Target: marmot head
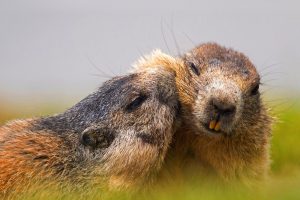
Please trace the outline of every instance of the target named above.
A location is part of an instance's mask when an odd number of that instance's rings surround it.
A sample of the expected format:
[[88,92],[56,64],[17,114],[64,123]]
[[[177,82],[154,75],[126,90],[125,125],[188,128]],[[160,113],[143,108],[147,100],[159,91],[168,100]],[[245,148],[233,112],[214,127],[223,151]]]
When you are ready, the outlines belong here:
[[[127,188],[134,185],[140,185],[159,169],[162,163],[176,127],[179,121],[178,116],[179,106],[174,71],[168,69],[163,62],[158,62],[151,67],[138,70],[134,73],[113,78],[107,81],[95,92],[91,94],[71,108],[59,115],[41,119],[36,121],[35,130],[49,130],[65,138],[66,144],[77,152],[69,152],[71,157],[76,157],[75,164],[80,169],[81,163],[84,168],[88,168],[89,174],[93,175],[91,180],[99,184],[108,183],[109,187],[114,188]],[[73,133],[71,139],[68,139],[71,133]]]
[[[106,82],[100,87],[98,91],[86,98],[71,110],[77,107],[84,107],[89,110],[84,114],[85,118],[84,123],[89,122],[86,127],[82,132],[81,139],[81,143],[93,149],[107,146],[101,142],[107,143],[111,143],[119,137],[123,137],[127,131],[132,132],[135,136],[144,142],[158,145],[160,147],[164,147],[162,138],[156,138],[156,136],[161,137],[161,134],[155,134],[157,130],[167,129],[162,124],[172,125],[174,121],[176,113],[178,110],[178,101],[175,83],[174,73],[161,67],[154,67],[142,71],[124,76],[116,77]],[[104,135],[109,135],[108,141],[100,141]],[[92,107],[86,104],[88,102],[93,103]],[[83,115],[78,109],[80,115]]]
[[[155,66],[128,75],[114,78],[104,83],[102,87],[94,94],[90,98],[94,99],[92,102],[94,109],[85,110],[84,114],[87,122],[91,119],[88,125],[81,133],[81,143],[87,152],[89,162],[94,163],[92,166],[94,175],[107,178],[108,186],[113,189],[118,188],[124,189],[133,186],[140,186],[149,181],[153,174],[158,171],[162,164],[173,134],[175,131],[179,106],[175,82],[175,73],[160,66]],[[98,109],[100,112],[93,112]]]
[[199,46],[186,53],[183,59],[185,63],[185,67],[180,74],[184,77],[179,84],[183,88],[179,88],[183,103],[184,115],[188,124],[198,131],[195,132],[218,136],[232,136],[242,133],[258,123],[262,126],[266,123],[269,124],[266,120],[265,111],[261,101],[259,89],[260,81],[260,77],[255,67],[246,56],[231,49],[228,49],[213,43],[208,43]]

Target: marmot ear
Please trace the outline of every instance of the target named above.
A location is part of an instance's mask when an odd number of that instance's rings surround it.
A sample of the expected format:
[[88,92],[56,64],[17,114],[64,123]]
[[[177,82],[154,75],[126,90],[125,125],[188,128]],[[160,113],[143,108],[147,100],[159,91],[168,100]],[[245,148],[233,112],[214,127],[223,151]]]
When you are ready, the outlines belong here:
[[82,145],[87,146],[94,148],[108,148],[114,139],[114,134],[104,129],[103,129],[96,127],[90,127],[86,129],[81,133],[80,142]]

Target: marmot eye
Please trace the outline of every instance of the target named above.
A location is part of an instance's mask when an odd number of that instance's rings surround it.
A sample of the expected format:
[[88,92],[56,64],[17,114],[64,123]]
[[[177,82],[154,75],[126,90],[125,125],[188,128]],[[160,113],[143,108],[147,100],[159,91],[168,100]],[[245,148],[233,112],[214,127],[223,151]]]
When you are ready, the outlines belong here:
[[255,95],[258,94],[259,88],[259,84],[258,84],[252,89],[251,94],[251,95]]
[[200,75],[200,72],[198,68],[193,62],[189,62],[188,64],[193,72],[198,76]]
[[138,107],[142,105],[142,104],[147,98],[147,96],[145,95],[141,95],[139,96],[132,101],[131,103],[126,106],[126,110],[129,112],[133,111],[138,108]]

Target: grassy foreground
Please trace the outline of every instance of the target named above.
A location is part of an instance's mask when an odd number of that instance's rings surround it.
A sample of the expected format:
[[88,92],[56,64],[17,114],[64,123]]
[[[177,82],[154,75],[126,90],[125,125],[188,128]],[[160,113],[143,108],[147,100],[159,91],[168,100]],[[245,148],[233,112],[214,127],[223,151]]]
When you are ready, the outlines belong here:
[[[162,188],[154,191],[149,194],[140,195],[138,199],[171,199],[203,199],[207,200],[212,199],[294,199],[300,199],[300,111],[300,104],[295,101],[287,106],[280,106],[274,111],[278,117],[279,121],[274,128],[272,143],[272,158],[273,160],[270,180],[263,186],[258,187],[259,189],[250,191],[238,186],[230,189],[228,188],[216,187],[214,183],[204,180],[192,181],[184,185],[176,186],[173,185],[167,188]],[[0,125],[9,120],[16,118],[25,118],[27,117],[51,114],[63,110],[64,106],[51,106],[39,107],[35,109],[26,109],[20,106],[16,107],[0,101]],[[80,199],[83,193],[69,193],[61,194],[52,189],[21,195],[20,199]],[[128,194],[120,194],[106,195],[96,190],[91,190],[85,199],[128,199]]]

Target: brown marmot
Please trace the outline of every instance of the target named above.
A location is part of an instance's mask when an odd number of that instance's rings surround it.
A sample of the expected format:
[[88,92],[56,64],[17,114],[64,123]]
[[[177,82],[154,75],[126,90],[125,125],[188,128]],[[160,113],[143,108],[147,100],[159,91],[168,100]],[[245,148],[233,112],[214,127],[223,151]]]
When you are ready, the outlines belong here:
[[102,187],[106,185],[111,189],[125,189],[144,185],[160,169],[177,124],[177,118],[179,108],[175,82],[174,72],[158,66],[151,69],[144,70],[124,76],[116,77],[106,82],[96,91],[62,114],[43,118],[13,121],[0,128],[0,193],[5,194],[12,191],[23,191],[36,182],[51,183],[68,183],[76,185],[82,185],[86,183]]
[[[255,67],[245,55],[231,49],[226,48],[214,43],[205,43],[193,49],[180,58],[169,58],[177,61],[177,65],[165,65],[171,67],[176,73],[176,83],[179,94],[179,99],[181,104],[183,121],[180,128],[176,131],[168,154],[165,168],[171,173],[182,173],[182,168],[189,168],[192,164],[194,169],[198,169],[201,174],[215,174],[223,180],[238,180],[248,184],[255,180],[260,180],[265,178],[268,172],[270,161],[269,151],[272,119],[269,114],[267,109],[261,99],[259,89],[260,81],[260,77]],[[151,67],[152,63],[146,58],[138,63],[138,67]],[[160,57],[166,57],[167,55],[161,53]]]

